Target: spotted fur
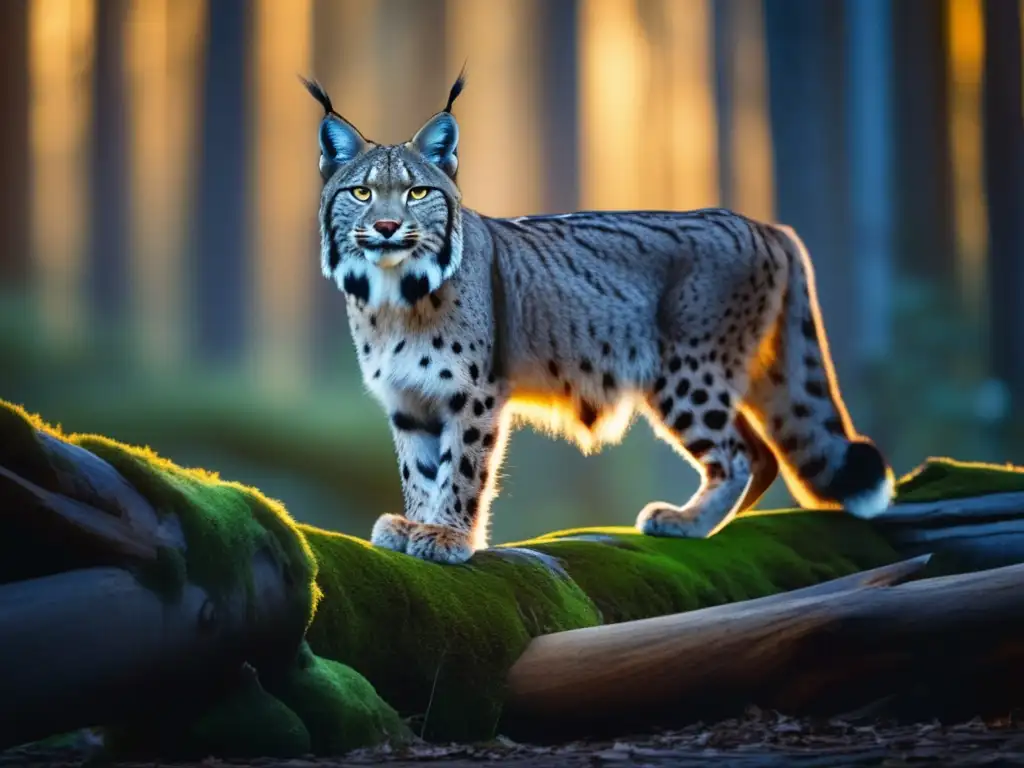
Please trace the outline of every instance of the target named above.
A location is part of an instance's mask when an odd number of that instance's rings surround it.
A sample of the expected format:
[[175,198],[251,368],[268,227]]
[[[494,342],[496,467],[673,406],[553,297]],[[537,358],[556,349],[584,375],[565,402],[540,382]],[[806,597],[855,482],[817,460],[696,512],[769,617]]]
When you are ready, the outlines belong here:
[[[456,181],[458,129],[449,104],[405,144],[386,146],[369,141],[334,111],[322,89],[309,86],[327,112],[321,127],[321,167],[325,180],[320,211],[323,272],[345,293],[349,319],[366,387],[389,415],[405,497],[404,515],[384,515],[370,536],[375,544],[439,562],[461,563],[486,544],[488,513],[509,429],[519,419],[570,437],[586,452],[619,439],[637,411],[702,473],[702,488],[682,507],[658,501],[642,509],[636,524],[647,535],[709,537],[757,500],[781,471],[789,487],[804,507],[839,507],[868,518],[887,508],[892,495],[892,472],[874,444],[854,431],[837,386],[817,303],[811,264],[798,235],[786,227],[757,222],[726,210],[595,212],[499,219],[464,208]],[[374,225],[381,220],[398,224],[387,238]]]

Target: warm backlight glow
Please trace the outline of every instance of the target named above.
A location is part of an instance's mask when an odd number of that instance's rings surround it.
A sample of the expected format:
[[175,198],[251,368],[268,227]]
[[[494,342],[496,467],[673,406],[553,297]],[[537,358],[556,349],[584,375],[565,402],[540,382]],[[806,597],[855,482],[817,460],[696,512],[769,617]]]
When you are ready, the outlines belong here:
[[92,0],[29,0],[29,112],[31,193],[31,231],[35,278],[40,300],[39,313],[56,337],[70,340],[83,329],[84,268],[92,207],[89,202],[88,183],[90,152],[94,26],[94,4]]
[[[469,59],[471,90],[457,102],[456,112],[460,126],[460,160],[459,183],[468,205],[489,215],[512,216],[538,212],[542,207],[543,193],[540,99],[543,74],[537,57],[522,54],[537,47],[540,0],[446,0],[447,67],[452,82],[464,61]],[[443,105],[444,93],[438,93],[438,108]]]
[[[685,4],[673,0],[661,2],[666,28],[658,35],[649,37],[657,52],[656,59],[662,65],[653,70],[654,77],[650,82],[649,109],[662,100],[669,107],[669,120],[658,138],[663,152],[670,160],[671,176],[668,180],[668,208],[683,210],[717,205],[719,200],[717,128],[713,69],[712,0],[689,0]],[[655,152],[642,159],[650,173],[661,163]]]
[[539,431],[552,437],[561,437],[573,442],[585,454],[595,453],[603,446],[618,443],[625,434],[641,404],[639,396],[625,396],[611,407],[601,413],[601,417],[591,429],[585,428],[580,421],[578,405],[568,398],[541,392],[516,391],[506,407],[511,426],[528,425]]
[[660,0],[641,4],[616,0],[582,0],[580,7],[581,207],[614,209],[647,208],[688,209],[718,204],[716,117],[714,101],[711,31],[712,5],[708,0]]
[[186,263],[183,255],[189,252],[198,157],[198,104],[207,0],[138,0],[129,5],[125,46],[130,152],[130,252],[132,324],[142,362],[162,368],[179,364],[184,352]]
[[655,136],[645,136],[642,124],[645,91],[649,74],[643,35],[635,3],[621,0],[582,0],[579,6],[580,170],[580,203],[583,208],[635,208],[641,195],[643,183],[637,161],[641,147],[650,152],[658,152]]
[[987,249],[987,213],[984,193],[982,119],[982,78],[985,40],[982,17],[981,0],[948,0],[948,24],[951,137],[951,159],[954,178],[954,203],[960,286],[965,306],[977,320],[981,318],[985,287],[985,257]]
[[251,243],[255,262],[255,326],[258,375],[266,386],[291,388],[301,385],[311,351],[311,291],[316,259],[315,216],[319,187],[315,153],[311,151],[321,115],[312,107],[308,95],[298,86],[295,74],[309,72],[312,64],[313,0],[260,0],[255,5],[255,111],[252,121],[256,137],[253,154],[256,199]]
[[322,82],[333,99],[335,108],[348,119],[368,138],[381,141],[383,97],[387,90],[381,85],[381,64],[375,52],[377,23],[380,15],[380,0],[319,0],[316,9],[316,65],[314,74]]
[[731,17],[734,44],[729,54],[733,57],[732,114],[733,124],[729,139],[729,148],[733,159],[732,200],[729,205],[740,213],[765,221],[774,220],[774,188],[771,131],[768,106],[767,61],[764,38],[763,4],[758,0],[745,0],[734,4],[734,11]]

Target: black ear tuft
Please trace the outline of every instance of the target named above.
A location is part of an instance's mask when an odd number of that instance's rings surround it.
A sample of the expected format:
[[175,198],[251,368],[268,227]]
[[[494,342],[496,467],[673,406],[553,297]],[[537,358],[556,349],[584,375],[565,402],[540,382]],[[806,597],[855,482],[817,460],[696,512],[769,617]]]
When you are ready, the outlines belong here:
[[298,74],[298,77],[306,89],[323,107],[326,114],[337,114],[334,110],[330,99],[322,85],[316,80],[309,80]]
[[350,161],[365,151],[368,143],[358,130],[333,109],[331,101],[324,88],[316,80],[308,80],[300,75],[299,78],[307,90],[324,108],[325,114],[321,121],[319,132],[319,140],[321,155],[319,164],[322,177],[326,180],[343,164]]
[[446,105],[442,112],[451,113],[454,102],[461,93],[465,85],[466,75],[466,63],[465,61],[457,79],[451,88]]

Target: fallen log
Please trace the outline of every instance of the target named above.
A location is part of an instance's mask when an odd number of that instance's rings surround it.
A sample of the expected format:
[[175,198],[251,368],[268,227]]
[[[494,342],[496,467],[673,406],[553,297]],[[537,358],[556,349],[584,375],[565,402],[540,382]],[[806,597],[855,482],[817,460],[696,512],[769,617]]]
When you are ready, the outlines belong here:
[[279,655],[295,637],[286,622],[288,597],[280,566],[264,551],[253,565],[255,601],[250,602],[241,584],[230,594],[215,598],[195,584],[185,584],[179,599],[169,604],[130,573],[120,568],[90,568],[0,586],[0,653],[7,661],[0,676],[0,746],[9,746],[82,727],[136,720],[185,706],[199,707],[230,687],[243,664],[256,653],[266,655],[268,645]]
[[[92,452],[41,429],[11,429],[8,421],[1,451],[29,478],[0,465],[0,667],[0,748],[76,728],[129,720],[186,701],[193,705],[218,695],[245,662],[284,664],[297,652],[311,609],[308,585],[295,577],[312,564],[298,562],[270,531],[250,517],[250,527],[219,531],[215,519],[197,531],[193,520],[191,542],[184,532],[181,510],[166,493],[167,507],[157,509],[115,467]],[[205,577],[203,557],[233,561],[232,578],[215,584]],[[144,452],[125,456],[125,469],[143,467]]]
[[[880,601],[935,565],[927,550],[903,548],[893,530],[943,530],[942,510],[920,526],[895,520],[869,523],[838,512],[794,511],[743,515],[710,541],[658,539],[625,527],[568,531],[480,552],[465,566],[443,567],[370,546],[360,539],[293,523],[282,508],[254,491],[197,470],[184,470],[147,451],[88,436],[64,437],[0,402],[0,744],[97,723],[162,756],[198,732],[210,737],[191,746],[225,758],[257,747],[248,729],[289,731],[292,738],[275,743],[288,754],[334,754],[349,746],[376,743],[396,732],[399,712],[428,740],[485,740],[500,731],[517,736],[516,707],[506,708],[508,672],[529,658],[532,639],[587,627],[602,631],[684,611],[725,610],[733,622],[777,614],[796,642],[762,656],[779,667],[745,683],[734,675],[699,704],[705,718],[717,702],[780,698],[788,683],[770,676],[788,674],[805,653],[811,667],[824,664],[823,637],[854,659],[843,634],[856,638],[862,617],[842,615],[831,631],[826,607],[845,603],[851,594]],[[256,684],[219,698],[218,689],[245,661],[256,670]],[[1000,491],[1024,490],[1024,473],[997,474]],[[583,722],[601,697],[576,687]],[[166,729],[163,705],[180,693],[184,708]],[[958,487],[983,495],[988,488],[956,469]],[[956,500],[957,524],[977,525],[968,511],[973,499]],[[711,659],[740,642],[712,635]],[[1003,505],[998,523],[1017,524],[1024,516]],[[338,735],[360,716],[366,719],[359,735]],[[969,615],[944,627],[958,632],[971,625]],[[142,716],[163,729],[155,734],[130,716]],[[652,701],[673,699],[651,684]],[[671,712],[676,722],[688,714],[676,701]],[[220,631],[204,635],[212,611]],[[939,540],[933,551],[940,558],[948,541]],[[641,693],[624,683],[622,698]],[[703,671],[727,670],[722,659]]]
[[926,701],[930,715],[955,711],[972,713],[1024,703],[1021,685],[1024,660],[1024,564],[979,572],[921,580],[896,586],[863,587],[808,596],[800,594],[714,607],[680,614],[557,633],[535,638],[508,673],[508,715],[528,729],[555,722],[563,729],[596,730],[614,723],[619,731],[628,724],[707,719],[734,714],[751,703],[793,714],[835,715],[886,697],[909,709]]

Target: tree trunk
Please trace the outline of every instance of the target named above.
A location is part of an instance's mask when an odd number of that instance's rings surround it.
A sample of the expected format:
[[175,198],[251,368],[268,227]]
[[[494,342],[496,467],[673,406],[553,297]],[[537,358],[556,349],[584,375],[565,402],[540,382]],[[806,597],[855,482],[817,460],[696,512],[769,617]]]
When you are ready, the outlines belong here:
[[189,264],[195,283],[194,303],[196,318],[190,318],[199,358],[205,365],[228,369],[242,361],[248,321],[251,261],[248,257],[248,230],[251,181],[249,149],[252,142],[248,68],[250,55],[252,21],[247,0],[217,0],[208,4],[202,108],[201,156],[196,214],[198,235],[196,258]]
[[855,334],[850,287],[854,282],[854,260],[850,253],[847,183],[844,94],[846,89],[845,76],[842,4],[814,0],[764,0],[767,47],[769,94],[776,186],[776,220],[794,227],[805,243],[814,262],[817,286],[830,346],[840,382],[856,379],[857,373],[854,354]]
[[[378,593],[381,580],[409,585],[407,566],[444,574],[445,586],[455,595],[459,579],[474,580],[471,601],[492,585],[516,584],[487,576],[487,566],[448,569],[376,551],[372,568],[356,574],[348,554],[370,546],[317,530],[301,542],[302,529],[276,529],[255,511],[238,526],[226,521],[215,495],[208,510],[153,489],[193,482],[156,466],[148,497],[97,454],[34,427],[16,412],[6,409],[0,469],[0,748],[79,727],[158,718],[168,708],[195,708],[223,691],[246,661],[268,677],[294,659],[312,612],[313,552],[319,556],[322,624],[313,623],[310,639],[348,637],[326,657],[346,663],[363,634],[352,620],[362,608],[404,611],[420,590]],[[719,717],[753,703],[790,712],[837,713],[887,698],[901,711],[965,715],[1021,703],[1020,671],[1024,653],[1024,492],[897,505],[869,525],[840,514],[807,512],[799,531],[846,531],[878,549],[871,562],[885,561],[895,551],[925,551],[925,555],[795,591],[686,613],[538,636],[507,675],[509,721],[520,733],[555,723],[562,739],[574,728],[591,729]],[[583,626],[613,616],[614,606],[584,588],[570,556],[564,567],[541,547],[481,552],[481,560],[527,555],[568,589],[552,592],[527,585],[495,592],[496,605],[512,598],[511,614],[533,614],[532,624],[497,623],[532,633],[547,627]],[[528,636],[517,630],[449,635],[453,621],[474,621],[456,611],[435,614],[454,661],[434,701],[437,666],[420,667],[435,675],[425,707],[452,708],[452,691],[496,708],[483,727],[494,727],[501,699],[472,698],[482,686],[499,689],[507,665],[481,666],[472,661],[482,639],[498,658]],[[979,562],[1005,557],[1019,564],[960,576],[903,583],[947,553],[960,553],[977,541],[990,542]],[[773,584],[815,584],[825,561],[794,564],[783,535],[778,566],[794,573],[779,581],[734,581],[727,593],[766,594]],[[199,582],[199,549],[208,562],[236,551],[253,553],[216,583]],[[424,682],[404,665],[387,683],[391,697]],[[432,630],[412,612],[404,617],[427,632],[399,633],[420,645]],[[375,670],[395,664],[373,636]],[[638,588],[655,592],[660,585],[652,569]],[[1020,487],[1020,477],[996,473],[1002,487]],[[709,582],[734,579],[727,568],[706,574]],[[546,609],[548,600],[568,610],[564,620]],[[849,569],[855,547],[832,566]],[[747,529],[774,536],[764,521]],[[459,723],[479,714],[458,709]],[[179,504],[192,504],[184,525]],[[621,599],[643,601],[632,588]],[[581,542],[595,533],[564,537]],[[146,498],[161,498],[159,511]]]
[[577,0],[544,0],[539,9],[543,20],[540,26],[540,69],[543,73],[543,109],[541,114],[544,158],[544,212],[559,213],[576,211],[579,200],[579,153],[578,138],[579,110],[577,84],[578,79]]
[[892,170],[895,201],[896,246],[901,268],[917,279],[932,281],[951,289],[956,273],[952,179],[949,158],[950,137],[949,98],[946,77],[948,50],[945,33],[947,3],[933,0],[897,0],[892,3],[893,51],[893,82],[894,150]]
[[984,111],[985,167],[989,233],[990,348],[992,372],[1006,387],[1012,398],[1010,404],[1014,417],[1024,424],[1024,303],[1020,300],[1024,292],[1024,106],[1022,102],[1022,79],[1021,8],[1019,0],[986,0],[983,7],[985,30]]
[[19,291],[25,289],[30,273],[29,147],[28,0],[5,0],[0,6],[0,76],[0,90],[4,95],[5,118],[0,121],[0,200],[0,291]]
[[106,0],[96,5],[96,56],[94,74],[95,107],[93,111],[91,189],[95,215],[91,229],[88,271],[91,315],[107,330],[117,329],[127,305],[128,279],[128,214],[129,154],[125,89],[125,32],[128,10],[127,0]]

